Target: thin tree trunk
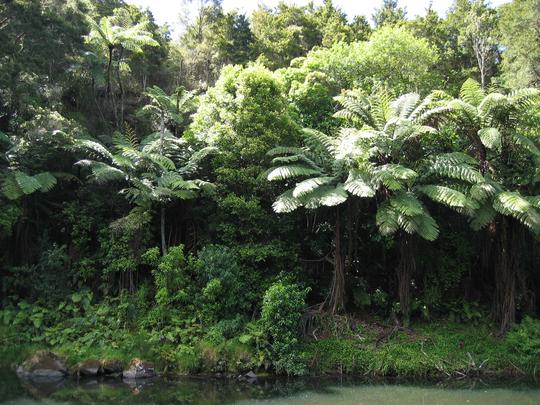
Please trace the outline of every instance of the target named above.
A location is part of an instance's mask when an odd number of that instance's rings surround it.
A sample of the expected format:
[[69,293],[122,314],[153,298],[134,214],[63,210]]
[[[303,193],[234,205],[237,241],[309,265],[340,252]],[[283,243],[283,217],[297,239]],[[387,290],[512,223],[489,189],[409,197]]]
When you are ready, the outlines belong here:
[[[161,215],[160,222],[161,234],[162,254],[165,255],[167,254],[167,246],[165,232],[165,208],[163,205],[161,208]],[[161,111],[160,120],[160,155],[163,156],[164,150],[164,144],[165,124],[165,120],[164,113],[165,112]]]
[[416,270],[416,264],[414,242],[414,236],[407,233],[404,233],[401,237],[399,243],[400,260],[397,267],[398,289],[398,294],[400,306],[400,310],[402,317],[402,321],[405,326],[408,326],[410,317],[410,285],[412,276]]
[[165,232],[165,207],[162,206],[161,209],[160,227],[161,231],[162,254],[165,255],[167,254],[167,246]]
[[334,238],[335,243],[334,262],[334,269],[332,282],[327,304],[332,314],[336,314],[344,309],[345,293],[345,278],[341,244],[341,236],[340,215],[339,208],[336,208],[336,220]]
[[118,58],[117,75],[117,79],[120,92],[120,109],[119,124],[119,128],[122,129],[123,128],[124,118],[124,90],[122,81],[121,77],[120,66],[122,60],[123,54],[123,49],[121,46]]
[[111,93],[112,70],[113,50],[114,48],[111,46],[109,46],[109,54],[107,70],[107,95],[110,95]]

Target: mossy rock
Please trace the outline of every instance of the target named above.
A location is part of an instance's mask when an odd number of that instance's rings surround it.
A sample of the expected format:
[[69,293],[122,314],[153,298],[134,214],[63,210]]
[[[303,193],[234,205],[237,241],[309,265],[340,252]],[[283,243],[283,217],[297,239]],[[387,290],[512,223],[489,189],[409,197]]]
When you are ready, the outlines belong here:
[[42,350],[44,351],[38,351],[28,358],[17,368],[16,372],[20,379],[57,379],[65,377],[68,373],[68,370],[63,359],[55,353]]

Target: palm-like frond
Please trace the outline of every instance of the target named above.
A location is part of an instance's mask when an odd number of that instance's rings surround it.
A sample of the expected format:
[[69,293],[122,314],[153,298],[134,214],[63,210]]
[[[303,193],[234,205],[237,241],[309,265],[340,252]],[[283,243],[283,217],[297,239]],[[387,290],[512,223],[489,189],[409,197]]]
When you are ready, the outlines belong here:
[[315,175],[321,175],[320,171],[314,169],[306,165],[294,164],[283,166],[277,167],[270,171],[267,177],[268,181],[283,180],[299,177],[305,177]]
[[500,149],[502,145],[502,138],[501,134],[497,128],[490,127],[486,127],[479,130],[478,135],[483,145],[490,149]]
[[2,192],[9,200],[15,200],[38,191],[43,192],[48,192],[57,184],[57,178],[48,172],[44,172],[34,175],[30,175],[21,171],[14,171],[5,176],[2,186]]
[[460,90],[460,98],[464,101],[476,107],[481,103],[485,95],[485,94],[480,84],[476,80],[468,78],[463,84]]
[[540,229],[540,214],[529,201],[518,193],[505,191],[496,195],[494,199],[493,208],[502,215],[513,217],[528,227],[534,230]]

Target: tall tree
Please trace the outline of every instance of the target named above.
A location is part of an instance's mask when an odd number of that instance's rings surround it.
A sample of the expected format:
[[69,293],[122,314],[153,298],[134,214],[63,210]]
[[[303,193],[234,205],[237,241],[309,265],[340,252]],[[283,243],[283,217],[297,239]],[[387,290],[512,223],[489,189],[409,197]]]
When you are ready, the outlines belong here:
[[379,27],[383,25],[394,25],[405,21],[406,13],[406,9],[398,6],[398,0],[383,0],[383,3],[381,7],[375,10],[374,14],[372,15],[372,19],[376,27]]
[[498,55],[495,32],[497,21],[497,12],[484,0],[456,0],[453,7],[450,12],[448,18],[451,24],[457,28],[459,33],[458,39],[459,43],[464,49],[464,53],[469,53],[478,73],[481,85],[485,87],[489,78],[495,74],[496,66]]
[[505,84],[512,88],[529,87],[529,86],[540,87],[540,0],[516,0],[500,7],[500,15],[498,36],[504,48],[502,56],[502,76]]

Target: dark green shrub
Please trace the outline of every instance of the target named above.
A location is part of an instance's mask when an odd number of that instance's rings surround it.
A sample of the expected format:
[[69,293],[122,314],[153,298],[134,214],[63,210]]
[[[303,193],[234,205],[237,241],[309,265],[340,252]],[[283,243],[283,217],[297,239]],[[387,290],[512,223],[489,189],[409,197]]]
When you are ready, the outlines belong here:
[[263,331],[267,336],[269,343],[274,367],[278,373],[285,373],[289,375],[300,375],[305,373],[306,367],[298,351],[300,339],[300,321],[303,310],[305,306],[305,300],[308,290],[302,288],[296,284],[280,281],[273,284],[265,293],[262,306],[261,321]]

